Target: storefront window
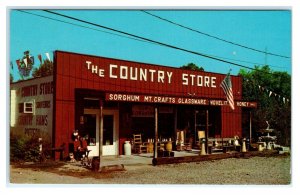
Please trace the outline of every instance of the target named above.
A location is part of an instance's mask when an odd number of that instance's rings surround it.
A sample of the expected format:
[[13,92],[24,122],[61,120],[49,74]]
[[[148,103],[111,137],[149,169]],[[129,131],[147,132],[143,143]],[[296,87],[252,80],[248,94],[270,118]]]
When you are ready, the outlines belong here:
[[89,145],[95,145],[96,143],[96,114],[85,114],[84,117],[84,128],[82,134],[82,136],[86,137]]
[[113,132],[114,128],[113,127],[114,123],[113,119],[114,119],[113,115],[104,115],[103,118],[103,145],[112,145],[113,143]]

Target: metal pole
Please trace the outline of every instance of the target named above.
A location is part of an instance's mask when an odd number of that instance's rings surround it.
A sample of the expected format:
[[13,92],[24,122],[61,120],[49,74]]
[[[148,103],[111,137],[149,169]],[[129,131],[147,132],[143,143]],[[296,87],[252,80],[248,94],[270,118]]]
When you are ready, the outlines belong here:
[[194,129],[195,127],[194,132],[194,143],[196,146],[196,140],[197,128],[197,124],[196,120],[197,110],[195,110],[195,117],[194,118],[195,122],[194,120],[195,125]]
[[103,144],[103,107],[102,102],[100,102],[101,106],[100,104],[100,125],[99,140],[99,160],[102,155],[103,151],[102,152]]
[[206,128],[205,137],[206,139],[205,146],[207,153],[209,153],[208,146],[208,138],[209,124],[209,112],[210,111],[206,110]]
[[175,107],[174,110],[174,128],[175,140],[176,142],[176,140],[177,136],[176,138],[177,134],[176,136],[177,128],[177,107]]
[[155,107],[155,132],[154,147],[154,157],[152,158],[157,158],[158,154],[157,156],[157,146],[158,132],[158,116],[157,107]]
[[249,124],[250,122],[249,127],[250,125],[249,130],[249,135],[250,143],[252,143],[252,111],[250,111],[250,120]]

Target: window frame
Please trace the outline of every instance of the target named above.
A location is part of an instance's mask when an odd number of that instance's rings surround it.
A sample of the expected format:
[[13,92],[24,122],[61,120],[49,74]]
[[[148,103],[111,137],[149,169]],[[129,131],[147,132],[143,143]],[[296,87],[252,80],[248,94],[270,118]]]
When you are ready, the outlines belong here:
[[[24,108],[23,113],[32,113],[30,114],[34,113],[34,101],[26,101],[28,102],[24,102]],[[32,106],[30,106],[26,105],[28,104]],[[30,109],[31,108],[31,110],[27,110]]]

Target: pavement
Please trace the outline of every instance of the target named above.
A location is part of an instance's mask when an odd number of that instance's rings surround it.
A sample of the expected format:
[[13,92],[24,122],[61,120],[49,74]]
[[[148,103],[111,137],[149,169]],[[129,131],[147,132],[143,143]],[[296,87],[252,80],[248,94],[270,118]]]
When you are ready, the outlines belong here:
[[[152,165],[153,153],[143,153],[139,154],[124,155],[112,156],[102,156],[100,160],[100,167],[116,165],[125,165],[123,166],[130,165]],[[174,157],[189,156],[198,156],[199,154],[199,150],[194,150],[194,149],[191,151],[173,151],[174,153]]]

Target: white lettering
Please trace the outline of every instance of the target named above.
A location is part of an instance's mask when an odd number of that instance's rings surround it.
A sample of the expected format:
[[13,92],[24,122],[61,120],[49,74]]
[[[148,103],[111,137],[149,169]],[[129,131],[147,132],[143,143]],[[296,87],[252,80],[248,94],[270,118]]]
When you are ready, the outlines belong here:
[[130,67],[130,80],[137,80],[137,68],[134,68],[135,72],[134,70],[134,74],[133,71],[133,67]]
[[112,64],[110,64],[110,78],[118,78],[116,74],[115,76],[113,73],[113,69],[115,69],[119,66]]
[[151,82],[155,81],[154,80],[154,74],[156,71],[157,70],[149,69],[149,71],[151,75]]
[[203,76],[199,75],[197,77],[197,86],[202,86],[203,84],[202,85],[203,81]]
[[87,67],[89,71],[90,67],[90,66],[92,62],[88,61],[86,61]]
[[167,72],[168,80],[169,85],[171,82],[172,72]]
[[187,79],[188,75],[188,74],[183,73],[182,76],[182,80],[183,80],[182,84],[184,85],[188,85],[188,77]]
[[126,66],[120,66],[120,79],[128,79],[128,67]]
[[91,68],[92,73],[93,73],[97,74],[98,68],[98,66],[94,65],[92,65],[92,70]]
[[98,70],[99,74],[99,77],[104,77],[104,69],[100,69]]
[[215,84],[216,77],[211,77],[211,87],[216,88],[216,82]]
[[140,68],[140,80],[148,81],[147,80],[147,69],[143,70],[144,69]]
[[[148,82],[146,81],[161,83],[166,83],[171,84],[172,80],[173,72],[170,72],[161,70],[149,69],[134,67],[111,64],[109,66],[109,78],[118,79],[137,81],[143,81]],[[182,85],[188,85],[202,87],[211,87],[216,88],[216,77],[205,76],[201,75],[193,74],[182,73]],[[100,69],[98,65],[94,65],[91,61],[86,61],[86,65],[88,70],[95,74],[96,74],[100,77],[105,77],[105,69]]]
[[160,82],[164,83],[164,71],[158,71],[158,82]]
[[194,81],[195,75],[190,75],[191,79],[191,85],[193,86],[194,85]]
[[205,87],[209,87],[210,80],[209,82],[210,77],[206,76],[204,78],[204,83],[205,81],[204,85]]
[[237,102],[237,106],[244,107],[248,107],[248,102]]

